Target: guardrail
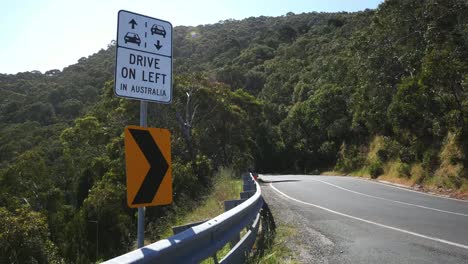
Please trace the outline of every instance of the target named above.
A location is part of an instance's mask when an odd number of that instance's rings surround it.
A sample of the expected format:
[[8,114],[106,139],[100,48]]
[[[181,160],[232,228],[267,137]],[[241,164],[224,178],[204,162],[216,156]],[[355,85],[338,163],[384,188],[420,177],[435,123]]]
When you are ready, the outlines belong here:
[[[247,257],[253,246],[256,239],[260,224],[260,213],[264,204],[259,184],[254,179],[251,173],[247,173],[242,176],[244,182],[243,191],[241,194],[241,200],[225,201],[225,206],[226,212],[214,218],[195,226],[187,226],[186,230],[167,238],[107,261],[104,263],[198,263],[207,258],[213,258],[214,263],[243,263]],[[219,262],[216,255],[219,250],[223,248],[227,243],[231,243],[231,249]],[[240,233],[244,228],[248,231],[240,239]]]

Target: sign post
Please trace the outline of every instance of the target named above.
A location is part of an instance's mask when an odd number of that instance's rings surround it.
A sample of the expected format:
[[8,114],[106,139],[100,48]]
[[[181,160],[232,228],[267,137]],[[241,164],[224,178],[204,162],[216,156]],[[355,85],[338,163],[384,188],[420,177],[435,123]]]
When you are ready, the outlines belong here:
[[[145,207],[138,207],[138,213],[137,234],[137,248],[140,248],[144,246],[144,230],[145,220],[144,222],[145,214]],[[143,127],[147,127],[147,102],[142,100],[140,102],[140,126]]]
[[[166,21],[123,10],[119,10],[118,16],[115,79],[115,94],[120,97],[140,100],[140,127],[147,128],[147,101],[166,104],[171,103],[172,99],[172,34],[173,28],[171,23]],[[160,185],[163,180],[158,178],[163,177],[167,182],[171,180],[170,160],[168,166],[166,158],[155,159],[169,167],[168,173],[159,171],[153,169],[155,160],[148,160],[148,156],[152,157],[152,150],[142,150],[145,157],[150,164],[150,168],[138,194],[151,187],[147,187],[146,178],[150,178],[149,183],[154,184],[154,180],[159,180]],[[144,225],[145,207],[139,204],[153,204],[149,203],[139,203],[135,197],[131,207],[138,207],[137,248],[144,247]],[[127,159],[127,190],[129,179],[129,165]],[[148,191],[139,196],[148,197]],[[155,191],[157,193],[159,186],[158,184]],[[126,130],[126,144],[127,142],[127,128]],[[146,140],[149,136],[143,136]],[[134,155],[126,152],[126,155]],[[158,148],[157,144],[152,146]],[[160,173],[155,175],[155,171]],[[170,191],[172,196],[172,188]]]

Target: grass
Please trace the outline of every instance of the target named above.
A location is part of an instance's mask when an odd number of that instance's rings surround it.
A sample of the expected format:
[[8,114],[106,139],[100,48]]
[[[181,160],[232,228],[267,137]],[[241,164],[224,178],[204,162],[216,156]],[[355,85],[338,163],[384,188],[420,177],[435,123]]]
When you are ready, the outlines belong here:
[[[242,180],[235,177],[235,173],[229,169],[221,169],[216,176],[213,191],[206,197],[201,205],[193,210],[177,217],[174,225],[180,225],[212,218],[224,212],[224,200],[238,199],[242,188]],[[266,251],[263,257],[256,257],[249,260],[249,263],[289,263],[294,264],[299,262],[294,260],[294,253],[285,245],[298,233],[294,227],[280,224],[276,229],[276,235],[272,244]],[[217,252],[217,258],[219,262],[231,249],[231,246],[228,242],[222,249]],[[162,237],[168,237],[172,235],[172,229],[168,228]],[[208,258],[200,263],[207,264],[215,263],[212,258]],[[242,238],[243,233],[240,234]]]
[[264,253],[263,257],[257,257],[250,259],[248,263],[274,264],[279,263],[294,264],[299,263],[295,258],[295,253],[286,245],[289,243],[294,243],[294,239],[297,235],[297,230],[295,227],[277,222],[276,231],[275,237],[272,244]]
[[[213,190],[211,193],[204,198],[202,204],[192,210],[179,215],[176,220],[171,223],[175,226],[184,225],[190,223],[210,219],[224,213],[224,200],[238,199],[242,188],[242,180],[235,177],[235,173],[230,169],[226,168],[222,168],[216,175]],[[161,237],[168,237],[173,235],[171,228],[167,228]]]
[[459,144],[457,134],[449,132],[446,138],[443,146],[438,155],[440,164],[436,171],[432,173],[425,171],[422,164],[417,162],[410,165],[404,164],[399,161],[389,161],[384,166],[384,174],[378,178],[381,179],[410,186],[418,184],[423,185],[425,190],[453,195],[462,198],[468,197],[468,183],[467,177],[463,175],[464,171],[463,161],[465,156]]
[[332,176],[343,175],[344,173],[338,171],[330,170],[332,171],[327,171],[321,172],[321,175],[328,176]]
[[[229,243],[227,243],[222,249],[217,252],[217,257],[218,263],[231,249],[231,247]],[[201,263],[206,264],[213,264],[216,262],[212,259],[214,258],[208,258],[201,262]]]
[[[464,180],[462,186],[460,188],[460,192],[463,194],[468,194],[468,180]],[[468,195],[466,195],[466,198],[468,198]]]
[[[175,226],[184,225],[189,223],[196,222],[213,218],[223,213],[224,211],[224,201],[226,200],[239,199],[239,194],[242,189],[242,180],[238,177],[237,177],[233,170],[227,168],[223,168],[216,174],[213,191],[203,199],[204,201],[201,205],[188,212],[186,212],[178,216],[173,224]],[[217,253],[218,260],[222,259],[222,257],[228,253],[230,249],[230,245],[228,243],[224,248]],[[167,228],[161,237],[169,237],[173,235],[172,228]],[[211,258],[201,262],[204,263],[214,263]]]
[[[239,194],[242,190],[242,180],[235,177],[235,173],[229,169],[221,169],[217,175],[212,193],[206,197],[204,202],[200,206],[178,218],[175,225],[180,225],[212,218],[224,212],[224,200],[239,199]],[[294,253],[286,245],[297,235],[297,231],[294,227],[282,224],[279,224],[276,229],[276,233],[275,238],[272,244],[265,252],[264,257],[250,259],[248,263],[288,263],[293,264],[298,263],[294,258]],[[219,262],[232,248],[228,242],[221,250],[217,252],[217,258]],[[214,263],[213,258],[208,258],[201,263],[206,264]],[[168,228],[166,237],[172,235],[172,230]]]
[[416,163],[410,166],[408,164],[407,174],[403,173],[401,167],[405,166],[402,162],[393,160],[384,164],[384,173],[378,177],[380,178],[378,179],[405,185],[408,186],[413,186],[416,184],[421,184],[424,177],[424,171],[422,167],[421,163]]
[[381,150],[383,149],[385,144],[384,142],[384,138],[381,136],[375,136],[370,145],[369,151],[367,155],[367,161],[370,162],[374,162],[380,159],[378,155],[379,150]]
[[232,170],[223,168],[217,174],[215,180],[213,192],[208,196],[206,198],[202,205],[195,209],[184,217],[182,221],[186,223],[200,221],[205,219],[212,218],[224,212],[224,200],[239,199],[239,193],[241,192],[242,184],[242,180],[237,178]]
[[[448,176],[434,175],[427,177],[422,167],[421,163],[415,163],[410,166],[410,171],[409,175],[403,175],[397,171],[400,165],[398,161],[390,161],[384,164],[384,173],[378,177],[378,179],[411,187],[417,184],[423,186],[425,190],[436,192],[438,192],[441,186],[446,192],[450,192],[454,196],[463,199],[468,199],[468,179],[458,178]],[[365,167],[349,173],[345,173],[338,171],[328,171],[321,174],[321,175],[340,176],[348,176],[361,177],[370,179],[371,178],[366,168]]]
[[365,167],[361,168],[361,169],[350,172],[349,175],[352,176],[366,178],[370,179],[371,177],[366,167]]
[[388,151],[383,136],[375,136],[369,145],[368,151],[365,154],[365,165],[358,169],[348,173],[344,173],[339,171],[329,171],[321,174],[324,175],[348,175],[369,178],[376,178],[383,180],[408,186],[412,186],[419,185],[423,186],[424,190],[447,194],[461,198],[468,198],[468,177],[466,168],[464,168],[463,163],[465,156],[460,146],[459,137],[456,133],[449,132],[438,155],[438,167],[435,171],[424,167],[424,162],[414,162],[410,164],[402,162],[399,158],[387,160],[387,156],[383,156],[380,152],[387,153]]
[[361,169],[353,171],[348,173],[336,170],[326,171],[325,171],[319,174],[321,175],[326,176],[350,176],[366,178],[371,178],[366,168],[361,168]]

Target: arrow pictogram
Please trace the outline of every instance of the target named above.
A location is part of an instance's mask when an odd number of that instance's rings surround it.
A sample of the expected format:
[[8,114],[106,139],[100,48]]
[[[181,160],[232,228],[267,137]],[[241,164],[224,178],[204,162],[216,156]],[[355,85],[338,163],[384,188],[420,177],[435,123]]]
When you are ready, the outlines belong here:
[[169,165],[160,150],[158,146],[153,139],[149,131],[145,130],[129,129],[130,132],[135,141],[143,153],[149,164],[150,168],[147,173],[132,203],[133,204],[144,204],[152,202],[167,171],[169,167]]
[[160,40],[157,40],[157,44],[154,44],[154,46],[158,49],[156,50],[160,50],[163,46],[160,44]]
[[138,25],[136,21],[133,19],[128,23],[132,25],[132,29],[134,29],[136,25]]

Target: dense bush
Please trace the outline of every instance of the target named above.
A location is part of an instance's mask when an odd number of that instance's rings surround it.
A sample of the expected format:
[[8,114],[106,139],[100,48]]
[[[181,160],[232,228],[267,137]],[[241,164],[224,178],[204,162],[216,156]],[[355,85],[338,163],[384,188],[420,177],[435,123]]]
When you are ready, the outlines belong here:
[[[468,2],[460,0],[409,1],[387,0],[378,9],[352,13],[305,13],[274,17],[253,17],[239,21],[229,20],[214,24],[191,27],[176,27],[174,33],[174,97],[171,105],[149,105],[149,126],[169,128],[172,133],[174,203],[170,206],[147,208],[147,221],[156,228],[184,207],[192,208],[211,187],[216,170],[221,167],[233,167],[236,172],[249,168],[262,172],[280,172],[301,173],[333,168],[347,172],[366,170],[374,178],[382,174],[389,163],[399,162],[397,173],[407,177],[417,175],[419,183],[433,182],[437,186],[455,188],[467,186],[468,110]],[[0,213],[14,225],[16,234],[12,239],[1,239],[1,256],[8,255],[6,262],[19,262],[20,257],[33,258],[40,262],[64,259],[72,263],[88,263],[124,252],[133,247],[136,222],[135,211],[126,206],[123,130],[126,125],[138,125],[139,102],[114,97],[113,85],[115,42],[108,47],[61,70],[24,72],[13,75],[0,74]],[[28,243],[35,241],[40,246],[21,252],[8,250],[22,239]],[[96,224],[90,221],[100,222],[98,237],[111,237],[96,241]],[[153,227],[150,240],[159,238],[158,229]],[[22,220],[28,217],[37,227],[30,226]],[[97,241],[101,250],[96,255]]]
[[384,172],[382,163],[380,161],[377,161],[373,162],[367,166],[367,170],[368,170],[371,177],[371,178],[375,179],[376,178]]

